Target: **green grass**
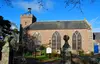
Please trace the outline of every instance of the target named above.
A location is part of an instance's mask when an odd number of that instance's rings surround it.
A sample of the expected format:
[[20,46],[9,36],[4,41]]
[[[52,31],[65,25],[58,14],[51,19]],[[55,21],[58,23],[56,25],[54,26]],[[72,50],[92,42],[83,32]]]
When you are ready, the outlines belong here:
[[[36,58],[34,59],[36,59],[42,62],[48,62],[58,60],[62,59],[58,57],[54,57],[50,58],[45,55],[41,55],[43,56],[36,56]],[[33,58],[35,57],[33,56],[26,56],[26,58]]]
[[45,56],[47,55],[43,55],[41,56],[36,56],[36,59],[42,60],[43,59],[47,59],[49,58]]
[[62,59],[58,57],[54,57],[50,58],[44,55],[40,56],[38,56],[35,58],[41,61],[45,62],[58,60]]
[[42,50],[41,53],[43,55],[39,56],[36,56],[36,58],[31,54],[29,53],[27,53],[23,56],[26,58],[34,58],[38,60],[41,61],[46,62],[51,61],[60,60],[62,58],[53,56],[53,54],[51,54],[51,58],[47,57],[49,56],[47,55],[45,50]]

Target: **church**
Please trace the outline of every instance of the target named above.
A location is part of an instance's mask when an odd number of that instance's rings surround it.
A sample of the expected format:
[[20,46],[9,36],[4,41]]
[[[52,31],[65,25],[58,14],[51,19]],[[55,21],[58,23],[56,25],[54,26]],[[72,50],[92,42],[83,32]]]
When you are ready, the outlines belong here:
[[28,34],[32,35],[30,36],[35,36],[37,39],[37,43],[41,45],[43,45],[47,47],[49,45],[52,49],[52,51],[54,51],[58,53],[60,52],[60,50],[64,44],[63,36],[66,35],[68,35],[70,37],[69,42],[68,40],[70,47],[71,45],[71,49],[72,53],[76,53],[78,50],[82,50],[86,53],[87,52],[92,52],[93,50],[93,34],[91,25],[90,25],[86,19],[80,20],[62,20],[50,21],[46,21],[42,22],[36,21],[36,17],[32,14],[23,14],[23,16],[22,14],[20,18],[21,20],[21,24],[23,28],[28,28]]

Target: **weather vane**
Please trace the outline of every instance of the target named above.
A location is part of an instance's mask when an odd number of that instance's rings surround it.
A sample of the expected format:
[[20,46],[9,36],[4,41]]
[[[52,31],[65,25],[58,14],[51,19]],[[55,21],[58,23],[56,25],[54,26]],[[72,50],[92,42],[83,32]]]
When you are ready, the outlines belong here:
[[31,8],[28,8],[28,12],[24,13],[25,14],[31,14]]
[[28,8],[28,13],[31,14],[31,8]]

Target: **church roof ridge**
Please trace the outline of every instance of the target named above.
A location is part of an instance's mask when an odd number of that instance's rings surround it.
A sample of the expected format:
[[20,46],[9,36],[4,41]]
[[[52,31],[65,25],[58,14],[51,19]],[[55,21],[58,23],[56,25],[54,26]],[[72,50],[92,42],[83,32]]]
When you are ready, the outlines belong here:
[[32,23],[32,24],[28,26],[30,28],[28,29],[35,30],[45,30],[58,29],[88,29],[89,27],[86,22],[83,21],[85,20],[66,20],[60,21],[62,20],[57,21],[57,20],[53,22],[54,21],[49,21],[48,23],[48,20],[44,22],[41,21],[40,23],[40,21]]
[[39,20],[36,22],[61,22],[72,21],[85,21],[83,20]]

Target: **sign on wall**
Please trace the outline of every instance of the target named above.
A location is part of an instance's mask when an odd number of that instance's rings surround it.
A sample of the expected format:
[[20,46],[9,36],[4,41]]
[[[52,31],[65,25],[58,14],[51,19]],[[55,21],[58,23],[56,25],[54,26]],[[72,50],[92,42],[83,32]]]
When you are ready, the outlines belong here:
[[99,47],[98,46],[100,45],[94,44],[94,53],[99,53],[99,48],[98,50]]
[[46,53],[52,53],[52,49],[49,47],[46,48]]

